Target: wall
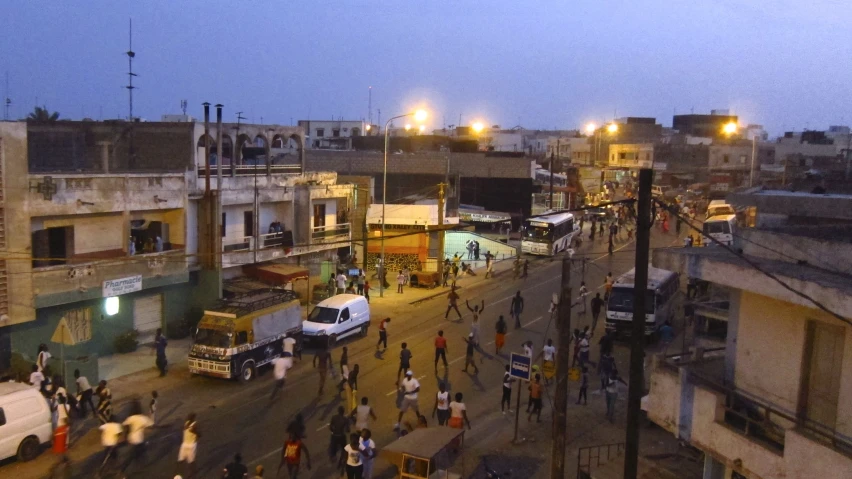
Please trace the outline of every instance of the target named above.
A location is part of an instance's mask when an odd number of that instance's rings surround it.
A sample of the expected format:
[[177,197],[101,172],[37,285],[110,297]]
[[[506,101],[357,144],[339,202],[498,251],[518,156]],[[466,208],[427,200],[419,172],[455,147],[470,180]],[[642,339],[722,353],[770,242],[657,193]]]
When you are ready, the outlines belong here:
[[[756,257],[789,262],[798,261],[804,261],[815,266],[842,272],[852,271],[852,242],[842,241],[840,236],[831,237],[832,232],[824,225],[812,225],[796,229],[796,233],[805,233],[807,229],[814,237],[809,237],[796,234],[786,234],[776,231],[764,231],[753,228],[744,229],[739,234],[748,241],[743,241],[743,250],[745,254]],[[835,234],[848,234],[849,228],[844,232],[839,229]]]
[[[388,157],[388,173],[415,174],[441,174],[447,171],[449,162],[449,172],[450,176],[497,178],[529,178],[529,158],[491,157],[481,153],[416,153],[414,154],[393,154]],[[367,174],[382,174],[384,155],[379,152],[340,152],[312,150],[306,153],[306,171],[335,171],[340,175]]]
[[[650,168],[654,162],[654,145],[650,143],[644,143],[640,144],[611,144],[609,147],[609,167],[615,167],[638,168]],[[628,158],[620,158],[623,154]]]

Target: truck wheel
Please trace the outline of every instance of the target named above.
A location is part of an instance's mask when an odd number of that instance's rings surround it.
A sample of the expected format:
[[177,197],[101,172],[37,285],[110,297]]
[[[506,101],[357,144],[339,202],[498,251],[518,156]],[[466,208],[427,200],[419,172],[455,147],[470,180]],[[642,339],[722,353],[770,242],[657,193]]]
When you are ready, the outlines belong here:
[[249,382],[255,378],[255,367],[253,361],[246,361],[242,366],[239,378],[241,382]]
[[368,327],[366,324],[361,327],[360,334],[361,337],[367,337],[368,333]]
[[34,436],[27,436],[21,443],[18,448],[17,457],[19,461],[29,461],[35,459],[39,452],[40,444],[38,438]]
[[337,342],[337,334],[333,334],[329,336],[327,340],[328,348],[332,348],[336,346]]

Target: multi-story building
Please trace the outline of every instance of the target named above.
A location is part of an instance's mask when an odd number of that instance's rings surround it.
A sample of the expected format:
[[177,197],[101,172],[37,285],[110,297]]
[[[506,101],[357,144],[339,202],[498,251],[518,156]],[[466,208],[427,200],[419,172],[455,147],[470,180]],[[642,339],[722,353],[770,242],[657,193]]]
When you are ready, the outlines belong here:
[[352,149],[352,142],[351,138],[361,136],[367,134],[367,122],[360,120],[298,120],[298,126],[304,129],[306,137],[306,144],[308,148],[317,149],[328,149],[347,150]]
[[712,110],[710,114],[697,114],[673,115],[673,129],[682,134],[701,137],[720,138],[725,138],[724,126],[729,123],[737,123],[738,117],[730,114],[728,110]]
[[621,168],[635,170],[654,167],[654,143],[639,143],[635,144],[620,143],[609,145],[609,168]]
[[759,180],[761,164],[774,164],[775,150],[774,145],[755,141],[739,140],[732,141],[718,141],[709,147],[708,168],[712,184],[727,185],[727,191],[740,186],[746,186],[751,182],[758,185]]
[[330,262],[349,251],[352,185],[338,185],[334,171],[303,174],[303,131],[295,126],[222,124],[222,155],[217,154],[215,123],[206,138],[201,122],[60,122],[0,124],[0,199],[0,251],[6,247],[5,261],[0,261],[0,371],[14,351],[32,359],[39,343],[48,343],[60,323],[70,328],[76,344],[65,348],[70,357],[111,354],[116,336],[135,333],[140,344],[149,341],[158,327],[169,329],[199,313],[207,303],[219,298],[221,279],[241,275],[247,265],[275,262],[298,263],[318,275],[323,262]]
[[699,335],[692,349],[675,353],[671,344],[668,355],[655,357],[646,406],[649,419],[705,453],[705,477],[709,479],[745,479],[847,477],[852,473],[852,405],[847,400],[852,394],[852,270],[852,196],[763,191],[728,195],[728,202],[748,211],[748,222],[756,226],[740,230],[735,237],[735,249],[742,249],[741,256],[720,247],[660,249],[654,252],[653,265],[680,273],[684,284],[689,277],[699,283],[699,296],[691,303],[698,317],[714,318],[714,324],[721,324],[721,341],[714,342]]

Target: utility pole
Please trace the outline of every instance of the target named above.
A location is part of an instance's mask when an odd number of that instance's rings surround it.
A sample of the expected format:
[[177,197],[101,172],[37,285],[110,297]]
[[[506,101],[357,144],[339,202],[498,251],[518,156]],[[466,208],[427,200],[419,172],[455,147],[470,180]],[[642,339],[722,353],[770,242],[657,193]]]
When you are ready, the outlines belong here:
[[643,372],[645,329],[645,309],[649,260],[651,208],[651,188],[653,181],[653,169],[641,169],[639,175],[638,202],[637,215],[634,293],[634,308],[632,321],[629,378],[629,387],[627,407],[627,419],[625,443],[624,479],[637,479],[638,466],[639,430],[641,399],[644,393],[644,376]]
[[567,422],[568,392],[568,371],[570,367],[571,359],[569,350],[571,343],[571,300],[572,294],[570,282],[571,278],[571,258],[564,257],[562,263],[561,290],[558,308],[558,321],[556,326],[558,333],[558,350],[556,356],[556,387],[553,416],[551,463],[551,478],[560,479],[565,478]]
[[[549,200],[549,208],[554,211],[553,199],[554,190],[553,192],[554,183],[554,160],[555,162],[554,152],[551,152],[551,156],[549,168]],[[557,144],[557,150],[558,148],[558,142]]]
[[444,249],[444,224],[445,192],[446,183],[441,182],[438,186],[438,221],[439,225],[438,236],[438,264],[439,272],[443,273]]

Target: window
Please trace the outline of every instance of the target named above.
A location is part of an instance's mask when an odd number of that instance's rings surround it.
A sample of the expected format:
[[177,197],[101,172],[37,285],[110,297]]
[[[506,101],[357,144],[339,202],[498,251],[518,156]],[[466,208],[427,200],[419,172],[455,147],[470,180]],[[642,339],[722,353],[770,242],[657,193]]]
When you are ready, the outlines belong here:
[[332,130],[332,136],[336,138],[339,137],[340,137],[340,129],[338,128],[336,128]]
[[91,309],[89,307],[66,311],[64,317],[69,328],[71,337],[77,342],[83,342],[91,340],[92,334],[92,328]]
[[326,220],[325,222],[326,214],[326,204],[315,204],[313,214],[313,224],[314,228],[323,227],[326,225]]
[[0,426],[2,426],[6,424],[5,412],[4,412],[3,408],[0,408]]
[[220,235],[223,239],[226,235],[226,213],[223,212],[221,216]]
[[350,318],[349,308],[344,308],[341,313],[340,316],[340,322],[348,321]]
[[316,137],[324,137],[324,128],[317,128],[316,131]]
[[620,153],[619,154],[619,159],[624,160],[627,158],[627,157],[626,153],[622,152]]
[[739,159],[739,163],[742,165],[744,165],[746,162],[746,155],[740,155]]
[[723,163],[729,163],[730,159],[729,155],[725,154],[724,156],[723,154]]
[[237,346],[248,343],[248,335],[247,331],[241,331],[237,333],[235,345]]
[[254,236],[254,222],[253,211],[244,211],[244,236],[249,237]]

